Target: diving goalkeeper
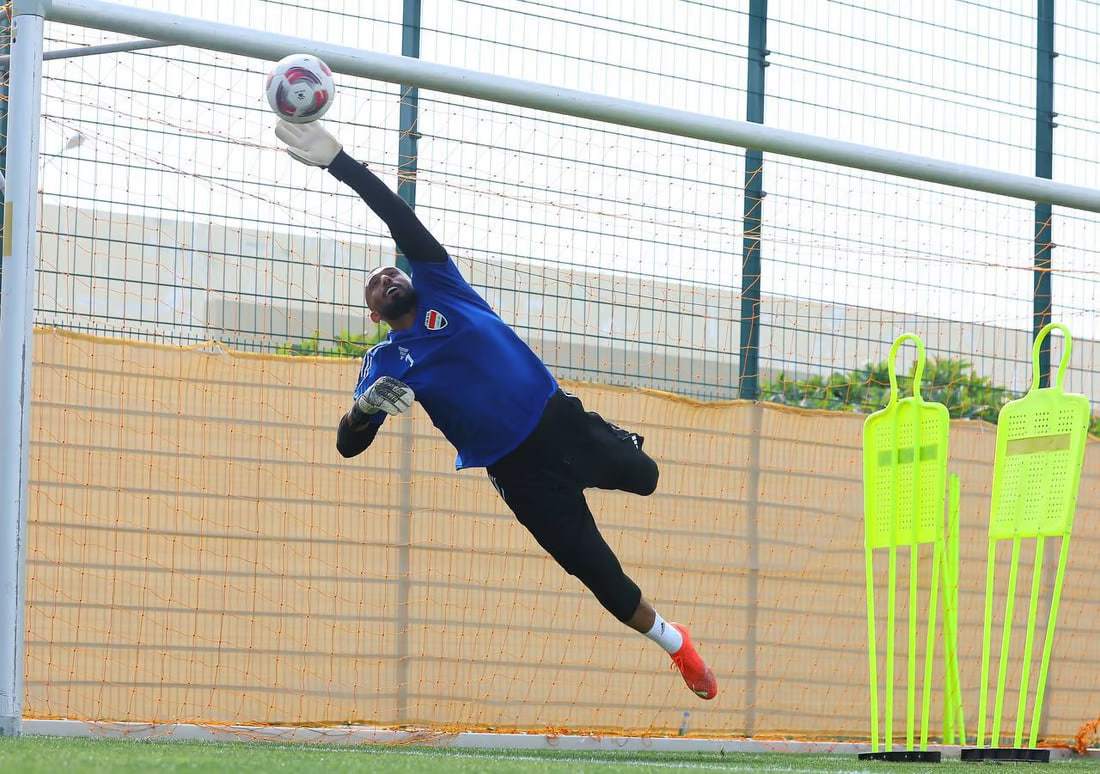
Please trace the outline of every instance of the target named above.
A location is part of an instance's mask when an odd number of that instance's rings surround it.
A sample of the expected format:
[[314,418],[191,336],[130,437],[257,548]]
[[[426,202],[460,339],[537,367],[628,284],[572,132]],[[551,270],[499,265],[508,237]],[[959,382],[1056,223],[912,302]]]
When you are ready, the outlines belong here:
[[615,618],[659,644],[669,655],[690,689],[705,700],[717,695],[716,676],[700,657],[684,625],[664,621],[625,572],[597,527],[584,495],[585,488],[615,489],[647,496],[656,489],[658,465],[642,450],[643,438],[585,410],[579,399],[563,391],[541,360],[466,282],[444,248],[421,223],[411,208],[373,173],[342,150],[341,144],[317,122],[295,124],[279,121],[275,133],[298,162],[322,168],[355,191],[389,229],[396,245],[414,268],[415,281],[397,266],[375,268],[366,278],[365,297],[372,322],[386,321],[392,333],[365,355],[350,410],[339,420],[337,450],[348,459],[368,449],[386,417],[408,411],[416,400],[457,451],[456,468],[486,468],[490,480],[514,514],[538,542],[568,573],[577,577]]

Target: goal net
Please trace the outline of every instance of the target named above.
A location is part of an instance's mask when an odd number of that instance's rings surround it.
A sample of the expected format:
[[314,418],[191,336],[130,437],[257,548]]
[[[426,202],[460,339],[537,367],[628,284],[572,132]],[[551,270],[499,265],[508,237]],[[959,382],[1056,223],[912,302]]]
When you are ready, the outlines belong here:
[[[453,452],[421,410],[389,422],[365,456],[344,461],[335,450],[335,425],[348,406],[365,348],[383,333],[367,319],[361,291],[366,271],[396,260],[388,233],[357,196],[323,172],[292,161],[274,136],[262,80],[294,29],[316,54],[347,49],[398,55],[411,26],[396,2],[353,10],[262,2],[211,4],[210,40],[47,59],[43,64],[37,176],[36,219],[25,587],[25,717],[169,723],[675,733],[689,709],[691,734],[868,738],[860,415],[883,406],[882,362],[898,333],[918,332],[937,363],[934,399],[957,402],[951,468],[963,481],[960,661],[978,664],[993,431],[989,405],[1028,388],[1035,290],[1033,202],[769,152],[755,169],[737,145],[445,92],[342,73],[324,125],[389,184],[415,194],[416,210],[479,292],[591,409],[643,435],[663,474],[653,498],[591,492],[595,520],[631,575],[666,618],[687,622],[721,685],[717,702],[696,701],[658,648],[612,619],[579,583],[547,557],[501,503],[482,471],[453,471]],[[676,3],[610,18],[523,2],[469,3],[426,3],[417,27],[423,59],[448,67],[620,97],[697,115],[745,117],[747,8]],[[947,61],[869,38],[851,43],[885,66],[864,76],[829,54],[842,20],[773,18],[769,123],[991,168],[1029,172],[1028,151],[1016,138],[1027,117],[1005,118],[1004,136],[980,139],[1004,104],[963,105],[962,95],[909,83],[910,119],[892,105],[904,81],[898,60]],[[1088,455],[1045,712],[1049,736],[1068,738],[1096,711],[1077,674],[1100,657],[1100,630],[1089,588],[1098,566],[1100,457]],[[1097,395],[1097,216],[1057,205],[1057,318],[1075,333],[1068,389]],[[50,20],[79,10],[59,0],[44,22],[46,51],[132,43],[134,33]],[[745,251],[759,250],[762,300],[754,317],[742,310]],[[758,349],[758,402],[737,401],[743,341]],[[755,174],[764,180],[763,232],[745,232],[745,188]],[[915,116],[946,101],[960,125],[921,126]],[[1096,163],[1074,157],[1060,179],[1084,183]],[[112,19],[145,18],[132,8],[94,3]],[[230,46],[219,24],[251,30]],[[966,704],[976,706],[978,685],[963,675]],[[1010,49],[1019,31],[1004,27],[993,38]]]

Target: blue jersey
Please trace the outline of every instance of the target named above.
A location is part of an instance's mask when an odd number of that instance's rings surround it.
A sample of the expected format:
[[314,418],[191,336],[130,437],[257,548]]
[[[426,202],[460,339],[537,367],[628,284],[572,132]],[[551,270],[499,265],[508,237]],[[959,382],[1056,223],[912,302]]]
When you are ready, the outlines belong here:
[[[457,449],[456,468],[487,467],[515,449],[536,427],[550,398],[559,387],[551,373],[526,344],[467,283],[449,257],[441,262],[415,261],[414,287],[418,295],[417,317],[413,327],[404,331],[391,331],[387,339],[366,353],[355,391],[356,399],[380,377],[388,375],[410,386],[433,423]],[[388,415],[378,411],[369,421],[381,423]]]

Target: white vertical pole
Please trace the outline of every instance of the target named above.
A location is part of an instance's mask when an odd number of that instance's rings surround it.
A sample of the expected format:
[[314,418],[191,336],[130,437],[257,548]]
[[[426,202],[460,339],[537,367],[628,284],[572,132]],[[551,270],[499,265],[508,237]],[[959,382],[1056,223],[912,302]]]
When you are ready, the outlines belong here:
[[35,247],[37,228],[38,127],[40,115],[44,19],[38,3],[15,3],[9,94],[7,173],[8,177],[4,209],[4,235],[0,255],[3,261],[3,280],[0,292],[0,735],[17,736],[21,734],[24,685],[24,627],[26,534],[31,397],[32,331],[33,322]]

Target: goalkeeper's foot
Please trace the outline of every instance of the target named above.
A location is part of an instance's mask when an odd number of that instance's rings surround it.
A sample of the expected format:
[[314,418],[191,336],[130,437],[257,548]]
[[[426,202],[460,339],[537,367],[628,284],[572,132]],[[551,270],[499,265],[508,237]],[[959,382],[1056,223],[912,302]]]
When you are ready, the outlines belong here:
[[718,691],[717,681],[715,675],[698,654],[687,629],[684,625],[677,623],[670,624],[679,631],[683,638],[683,643],[679,650],[671,655],[673,667],[679,670],[687,686],[697,695],[706,700],[714,699]]

